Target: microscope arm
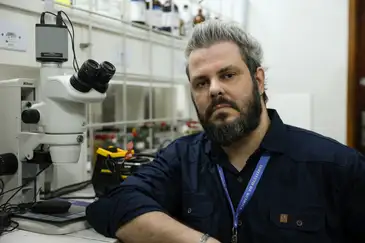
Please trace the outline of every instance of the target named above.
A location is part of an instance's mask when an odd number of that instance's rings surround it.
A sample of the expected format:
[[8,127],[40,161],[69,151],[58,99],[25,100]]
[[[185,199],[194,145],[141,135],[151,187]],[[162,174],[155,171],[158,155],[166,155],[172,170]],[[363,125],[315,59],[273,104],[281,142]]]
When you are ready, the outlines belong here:
[[43,93],[48,94],[45,96],[49,99],[60,102],[70,102],[86,104],[87,103],[99,103],[103,101],[106,97],[106,93],[101,93],[93,89],[89,90],[86,96],[86,94],[74,89],[69,80],[70,80],[72,76],[56,76],[54,77],[50,77],[44,85],[43,89]]
[[70,83],[70,76],[54,76],[45,81],[42,87],[43,98],[41,102],[35,104],[29,109],[23,111],[22,116],[22,122],[39,125],[43,132],[22,132],[20,135],[20,160],[26,159],[31,160],[34,156],[34,150],[41,144],[49,146],[49,150],[52,156],[52,161],[58,163],[77,163],[80,155],[81,144],[84,140],[83,133],[84,133],[85,115],[86,103],[101,102],[105,99],[106,94],[91,90],[86,94],[75,90]]

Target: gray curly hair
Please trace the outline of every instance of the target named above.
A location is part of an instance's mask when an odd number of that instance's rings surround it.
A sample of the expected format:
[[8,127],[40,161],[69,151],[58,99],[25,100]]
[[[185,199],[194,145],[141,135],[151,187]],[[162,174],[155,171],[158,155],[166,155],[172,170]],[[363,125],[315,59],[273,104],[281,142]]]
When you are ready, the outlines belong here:
[[[261,46],[255,39],[247,34],[241,27],[234,23],[217,20],[208,20],[204,22],[195,26],[192,33],[185,50],[185,55],[186,59],[188,59],[192,51],[202,48],[206,48],[214,44],[225,41],[230,41],[235,43],[239,47],[241,54],[242,58],[245,62],[249,70],[252,77],[255,77],[256,69],[262,65],[263,53]],[[267,102],[268,98],[264,91],[263,98],[265,103]],[[186,73],[190,81],[189,70],[187,65],[186,68]]]

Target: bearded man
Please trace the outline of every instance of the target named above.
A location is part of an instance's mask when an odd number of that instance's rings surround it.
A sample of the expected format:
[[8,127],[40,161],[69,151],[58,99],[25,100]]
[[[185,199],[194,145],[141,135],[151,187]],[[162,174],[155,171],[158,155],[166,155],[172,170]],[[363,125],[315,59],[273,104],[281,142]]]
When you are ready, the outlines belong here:
[[276,110],[266,108],[267,96],[265,92],[265,72],[261,65],[263,55],[260,45],[238,26],[217,20],[209,20],[196,26],[186,48],[187,74],[191,87],[191,96],[204,132],[180,138],[158,153],[153,162],[141,168],[107,196],[88,206],[87,215],[89,223],[103,235],[116,238],[125,243],[147,242],[152,243],[215,243],[219,242],[262,243],[336,243],[365,242],[365,159],[358,152],[331,139],[307,130],[284,124]]

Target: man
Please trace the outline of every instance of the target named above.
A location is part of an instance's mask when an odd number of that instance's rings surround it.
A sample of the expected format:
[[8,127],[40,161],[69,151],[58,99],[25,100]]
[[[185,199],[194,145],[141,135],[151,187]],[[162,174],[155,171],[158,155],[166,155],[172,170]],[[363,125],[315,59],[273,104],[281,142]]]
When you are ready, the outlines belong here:
[[191,96],[205,133],[179,138],[159,153],[152,163],[143,167],[105,198],[99,199],[87,209],[88,222],[101,234],[129,243],[139,242],[160,243],[238,242],[251,243],[344,243],[365,242],[365,160],[358,152],[335,141],[312,132],[284,124],[276,111],[266,108],[267,97],[264,89],[265,73],[261,66],[262,52],[259,44],[252,39],[240,28],[232,24],[211,20],[196,26],[186,49],[188,62],[187,73],[191,86]]

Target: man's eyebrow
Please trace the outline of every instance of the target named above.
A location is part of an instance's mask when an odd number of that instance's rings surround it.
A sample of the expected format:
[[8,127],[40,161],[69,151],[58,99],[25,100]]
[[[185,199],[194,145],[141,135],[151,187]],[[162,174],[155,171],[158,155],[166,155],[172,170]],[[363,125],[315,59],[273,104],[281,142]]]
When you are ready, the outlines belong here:
[[200,75],[192,77],[191,81],[192,79],[192,82],[205,79],[208,78],[204,75]]
[[236,70],[238,68],[232,65],[228,65],[230,66],[227,66],[221,69],[217,72],[218,74],[227,72],[228,71]]
[[[239,69],[235,66],[233,65],[229,65],[227,66],[222,68],[216,73],[219,74],[226,73],[226,72],[234,70],[238,70]],[[192,82],[205,79],[208,77],[205,75],[199,75],[197,76],[193,76],[191,80]]]

